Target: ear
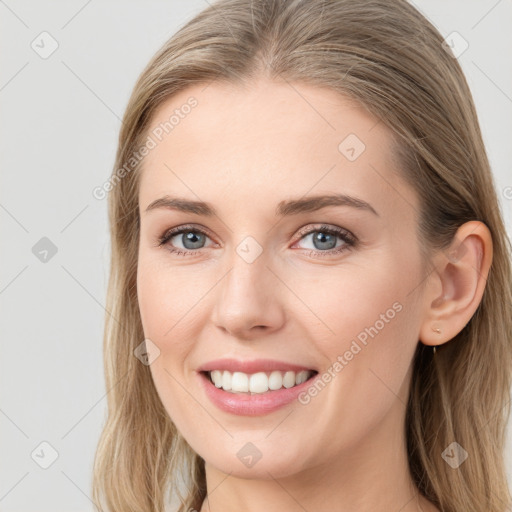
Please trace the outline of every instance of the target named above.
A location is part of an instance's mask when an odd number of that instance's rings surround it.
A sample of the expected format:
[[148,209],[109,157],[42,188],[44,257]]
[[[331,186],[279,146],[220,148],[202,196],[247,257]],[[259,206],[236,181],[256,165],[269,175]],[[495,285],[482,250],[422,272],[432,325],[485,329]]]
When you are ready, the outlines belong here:
[[424,314],[419,336],[421,342],[426,345],[436,346],[447,342],[457,335],[471,319],[481,301],[486,284],[492,260],[492,236],[487,226],[479,221],[470,221],[460,226],[449,248],[436,254],[433,261],[434,269],[429,276],[424,298]]

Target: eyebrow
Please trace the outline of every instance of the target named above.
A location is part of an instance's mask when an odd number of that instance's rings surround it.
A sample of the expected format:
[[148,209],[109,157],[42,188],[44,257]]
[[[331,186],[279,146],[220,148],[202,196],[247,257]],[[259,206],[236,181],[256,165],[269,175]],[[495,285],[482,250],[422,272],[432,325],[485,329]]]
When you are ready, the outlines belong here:
[[[279,202],[275,212],[275,216],[287,216],[316,211],[329,206],[346,206],[370,212],[379,217],[377,212],[368,202],[356,197],[344,194],[332,194],[326,195],[312,196],[305,198],[286,200]],[[150,203],[145,212],[161,208],[168,209],[210,217],[217,216],[217,211],[212,205],[206,202],[192,200],[176,197],[171,197],[167,195]]]

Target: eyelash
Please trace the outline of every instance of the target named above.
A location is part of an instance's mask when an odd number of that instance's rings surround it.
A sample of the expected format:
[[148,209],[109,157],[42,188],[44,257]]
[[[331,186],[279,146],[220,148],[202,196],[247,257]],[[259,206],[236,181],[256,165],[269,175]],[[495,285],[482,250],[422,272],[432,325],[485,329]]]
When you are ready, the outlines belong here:
[[[316,250],[309,250],[307,256],[319,257],[332,256],[354,248],[356,247],[358,240],[354,235],[345,229],[323,225],[307,230],[303,229],[299,231],[300,236],[299,241],[312,233],[321,232],[327,234],[339,236],[345,244],[339,247],[324,251]],[[158,238],[158,247],[166,245],[171,238],[180,234],[190,232],[195,232],[203,234],[208,237],[208,233],[202,229],[189,225],[174,228],[165,232],[162,236]],[[168,250],[172,253],[181,256],[195,255],[200,249],[192,250],[185,250],[169,247]]]

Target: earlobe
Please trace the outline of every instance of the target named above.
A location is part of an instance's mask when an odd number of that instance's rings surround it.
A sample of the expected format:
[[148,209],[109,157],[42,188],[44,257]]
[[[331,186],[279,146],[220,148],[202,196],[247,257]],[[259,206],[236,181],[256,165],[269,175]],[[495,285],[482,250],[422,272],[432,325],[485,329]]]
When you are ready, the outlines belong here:
[[487,226],[479,221],[470,221],[460,226],[449,248],[436,254],[434,258],[434,264],[435,270],[431,273],[424,297],[425,301],[425,313],[419,336],[421,342],[426,345],[436,346],[447,342],[457,335],[467,324],[475,312],[482,299],[492,259],[492,236]]

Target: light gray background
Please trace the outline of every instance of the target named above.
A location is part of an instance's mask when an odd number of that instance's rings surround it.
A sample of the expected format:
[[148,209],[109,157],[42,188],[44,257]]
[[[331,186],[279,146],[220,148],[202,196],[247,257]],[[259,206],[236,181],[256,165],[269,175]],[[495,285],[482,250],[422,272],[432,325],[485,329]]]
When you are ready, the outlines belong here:
[[[93,511],[90,493],[92,460],[106,408],[102,361],[102,335],[109,249],[105,200],[94,199],[92,190],[106,181],[113,165],[120,120],[135,80],[153,53],[184,23],[207,5],[206,0],[168,1],[88,0],[56,1],[0,0],[2,59],[0,70],[0,95],[2,117],[0,140],[1,152],[0,221],[2,241],[0,268],[1,353],[0,362],[0,512]],[[512,0],[488,1],[448,0],[415,0],[415,5],[427,15],[445,37],[457,30],[470,45],[459,58],[473,93],[507,224],[511,227],[512,177],[509,169],[512,158],[512,32]],[[45,440],[58,452],[58,459],[45,471],[31,457],[32,452]],[[30,46],[44,30],[51,34],[60,46],[45,60]],[[33,254],[32,247],[43,237],[49,238],[59,251],[44,264]],[[507,458],[509,477],[512,484],[512,433],[509,427]],[[35,450],[41,461],[48,460],[50,449]]]

